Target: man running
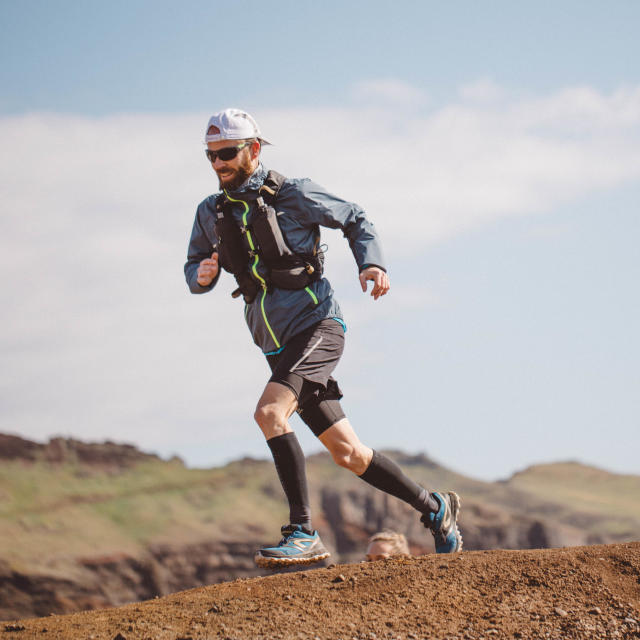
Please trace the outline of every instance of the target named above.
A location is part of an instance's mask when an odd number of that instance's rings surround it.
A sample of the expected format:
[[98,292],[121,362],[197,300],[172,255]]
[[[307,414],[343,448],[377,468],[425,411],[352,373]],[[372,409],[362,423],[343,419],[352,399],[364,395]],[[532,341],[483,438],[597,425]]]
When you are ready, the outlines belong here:
[[385,295],[391,289],[377,232],[361,207],[336,197],[308,179],[287,178],[265,169],[260,160],[262,145],[267,145],[253,117],[239,109],[226,109],[210,117],[205,134],[206,155],[219,180],[220,192],[205,199],[197,208],[184,271],[191,293],[201,294],[212,290],[220,275],[220,267],[233,274],[238,285],[233,297],[243,297],[245,318],[253,338],[266,357],[272,374],[257,404],[254,416],[269,446],[289,507],[289,522],[281,528],[282,538],[277,545],[260,549],[255,558],[257,565],[264,567],[314,563],[329,556],[311,522],[304,454],[287,420],[296,411],[331,454],[334,461],[378,489],[407,502],[421,514],[421,522],[433,532],[437,554],[461,551],[462,539],[456,523],[460,502],[455,492],[430,492],[408,478],[394,461],[361,443],[340,406],[342,392],[332,374],[343,352],[345,323],[329,282],[322,275],[324,257],[320,247],[320,226],[342,230],[353,252],[363,293],[371,280],[374,301]]

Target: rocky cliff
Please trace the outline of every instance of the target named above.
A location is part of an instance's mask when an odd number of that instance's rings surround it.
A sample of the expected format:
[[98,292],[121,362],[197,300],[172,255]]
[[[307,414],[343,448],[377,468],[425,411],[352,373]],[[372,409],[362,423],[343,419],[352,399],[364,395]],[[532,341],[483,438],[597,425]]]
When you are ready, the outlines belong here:
[[108,441],[101,443],[87,443],[74,439],[58,437],[50,439],[47,443],[37,443],[12,434],[0,434],[0,460],[20,460],[26,462],[42,462],[54,464],[77,463],[91,467],[116,471],[131,467],[141,462],[151,460],[161,460],[157,455],[143,452],[134,446],[127,444],[118,444]]

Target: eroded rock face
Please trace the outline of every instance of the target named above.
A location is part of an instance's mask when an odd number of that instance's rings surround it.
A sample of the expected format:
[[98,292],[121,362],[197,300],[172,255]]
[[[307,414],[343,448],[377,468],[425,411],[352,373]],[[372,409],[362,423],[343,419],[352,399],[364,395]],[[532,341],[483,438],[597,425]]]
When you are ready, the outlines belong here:
[[[403,532],[407,537],[413,555],[435,552],[432,536],[422,525],[416,512],[406,504],[387,495],[364,486],[361,491],[338,492],[328,489],[322,489],[320,502],[330,535],[323,534],[323,539],[337,551],[340,562],[354,562],[362,559],[368,537],[378,530],[388,528]],[[461,512],[460,525],[465,550],[498,549],[527,549],[572,546],[610,542],[614,541],[605,537],[594,541],[579,529],[554,523],[552,527],[537,519],[511,513],[496,507],[491,508],[467,500]]]
[[28,462],[43,461],[54,464],[76,462],[95,468],[115,470],[129,468],[140,462],[152,460],[161,460],[157,455],[142,452],[133,445],[115,443],[108,441],[101,443],[86,443],[78,440],[58,437],[50,439],[48,443],[43,444],[30,441],[14,435],[0,433],[0,460],[22,460]]
[[84,610],[114,606],[149,599],[193,587],[264,574],[257,569],[253,561],[254,545],[217,542],[178,548],[160,547],[151,549],[139,557],[120,554],[78,560],[66,579],[55,575],[27,575],[11,569],[5,563],[0,569],[0,620],[49,615],[51,613],[61,614]]
[[0,459],[9,460],[19,459],[17,460],[33,461],[37,460],[45,446],[16,436],[5,434],[0,434]]

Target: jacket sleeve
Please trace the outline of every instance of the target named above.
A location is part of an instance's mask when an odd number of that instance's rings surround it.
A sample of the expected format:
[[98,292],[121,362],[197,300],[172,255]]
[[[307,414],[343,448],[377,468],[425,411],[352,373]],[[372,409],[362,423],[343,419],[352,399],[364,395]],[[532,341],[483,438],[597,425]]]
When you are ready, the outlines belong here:
[[359,271],[371,266],[375,266],[387,271],[379,236],[373,224],[367,217],[365,212],[359,205],[344,200],[328,192],[322,187],[307,179],[293,181],[297,183],[301,207],[310,222],[330,228],[341,229],[348,241]]
[[197,210],[189,243],[187,261],[184,266],[185,278],[191,292],[195,294],[205,293],[211,290],[216,284],[220,276],[220,271],[211,284],[205,287],[197,283],[197,270],[200,262],[206,258],[211,257],[214,249],[212,242],[205,233],[202,224],[201,216],[205,213],[202,203]]

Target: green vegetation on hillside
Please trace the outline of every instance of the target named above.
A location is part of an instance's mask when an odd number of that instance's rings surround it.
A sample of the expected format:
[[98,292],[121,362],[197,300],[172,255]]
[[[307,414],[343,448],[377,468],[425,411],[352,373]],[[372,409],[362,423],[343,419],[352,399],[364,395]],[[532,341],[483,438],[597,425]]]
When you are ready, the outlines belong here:
[[53,465],[43,462],[4,461],[0,470],[0,544],[3,558],[14,563],[39,565],[58,555],[84,556],[117,552],[134,552],[154,543],[184,543],[241,531],[249,513],[266,528],[277,529],[285,517],[285,506],[277,493],[277,479],[271,465],[251,463],[251,473],[245,473],[238,465],[207,470],[186,468],[180,463],[158,461],[144,462],[117,473],[92,469],[79,464]]
[[533,466],[514,475],[506,484],[510,488],[517,489],[548,503],[556,504],[562,510],[569,513],[578,511],[592,516],[593,525],[599,529],[603,526],[608,533],[623,535],[636,528],[640,522],[640,476],[615,474],[575,462],[559,463]]

